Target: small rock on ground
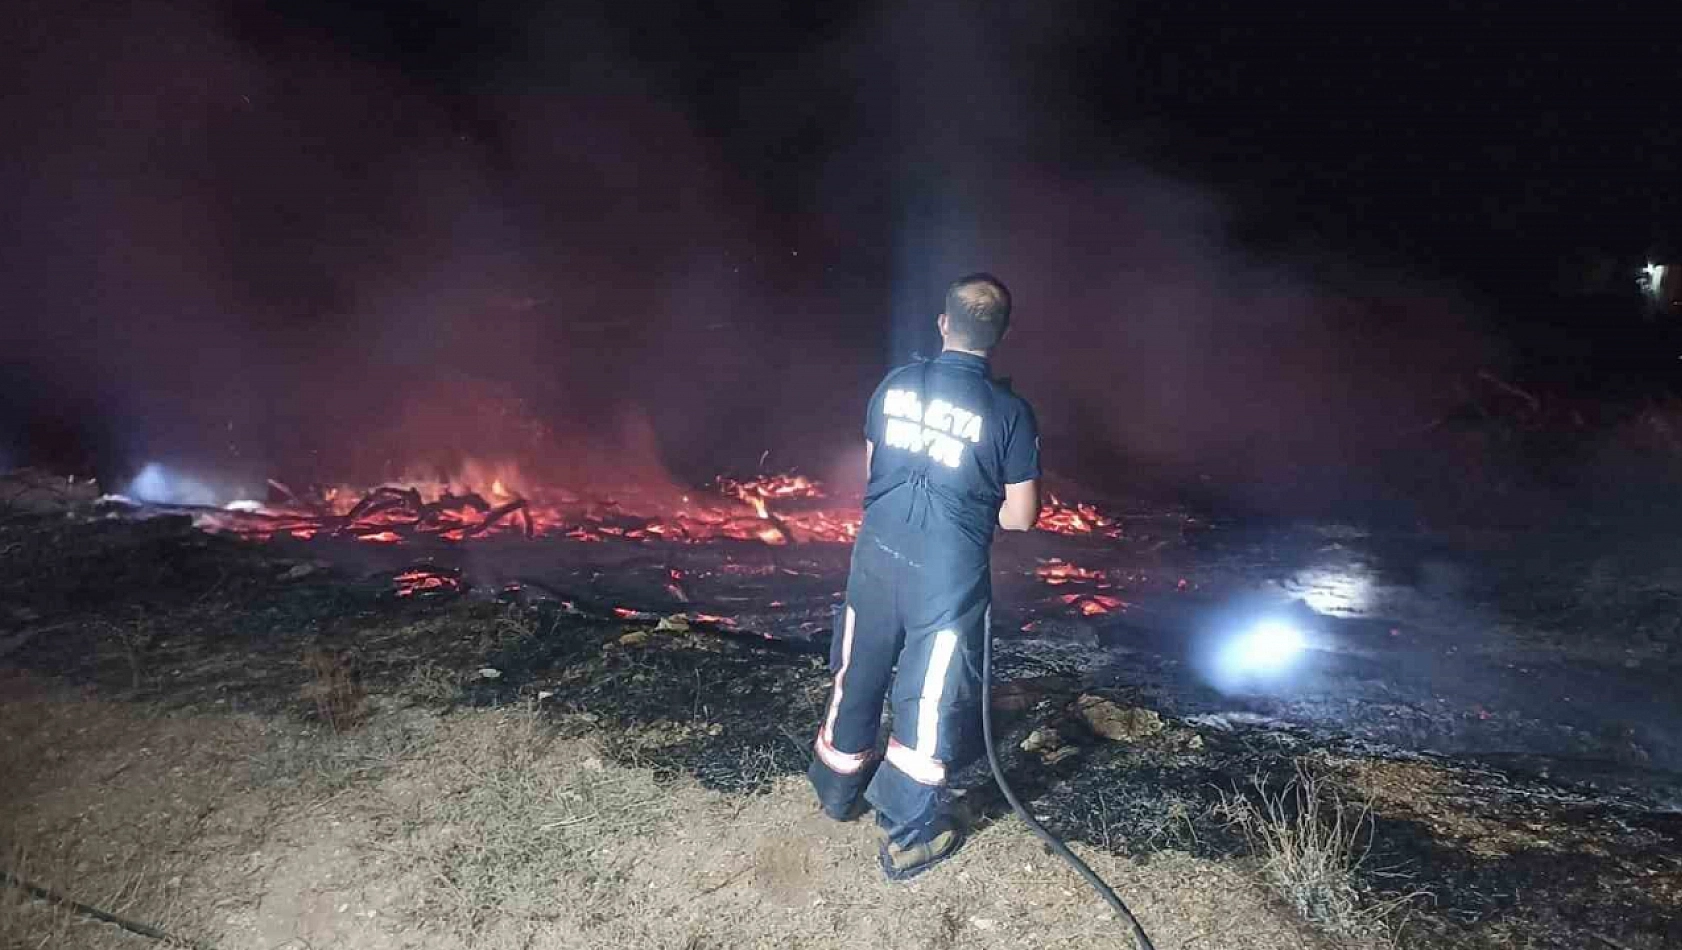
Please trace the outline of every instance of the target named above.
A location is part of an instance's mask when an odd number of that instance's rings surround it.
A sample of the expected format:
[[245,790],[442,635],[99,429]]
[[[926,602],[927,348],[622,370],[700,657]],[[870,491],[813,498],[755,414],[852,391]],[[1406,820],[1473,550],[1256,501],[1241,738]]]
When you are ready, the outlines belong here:
[[1097,734],[1113,741],[1135,742],[1161,733],[1165,727],[1162,717],[1155,711],[1138,707],[1125,707],[1102,697],[1084,693],[1076,700],[1076,711]]

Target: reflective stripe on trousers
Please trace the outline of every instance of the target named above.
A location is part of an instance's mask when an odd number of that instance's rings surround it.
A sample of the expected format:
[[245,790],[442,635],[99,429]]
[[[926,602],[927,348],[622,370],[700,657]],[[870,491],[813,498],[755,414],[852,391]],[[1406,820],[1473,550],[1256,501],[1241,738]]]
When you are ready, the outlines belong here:
[[890,740],[886,755],[887,761],[921,784],[937,786],[945,783],[946,769],[940,757],[939,739],[941,727],[942,699],[945,693],[953,655],[958,642],[958,631],[947,629],[934,634],[923,678],[921,697],[917,707],[915,747],[907,747],[896,739]]
[[846,775],[856,773],[868,763],[871,757],[870,748],[856,753],[848,753],[838,750],[834,744],[834,729],[844,696],[846,675],[851,661],[856,623],[856,613],[850,605],[845,608],[843,633],[839,667],[834,677],[831,699],[826,716],[815,743],[815,751],[824,764],[839,773]]

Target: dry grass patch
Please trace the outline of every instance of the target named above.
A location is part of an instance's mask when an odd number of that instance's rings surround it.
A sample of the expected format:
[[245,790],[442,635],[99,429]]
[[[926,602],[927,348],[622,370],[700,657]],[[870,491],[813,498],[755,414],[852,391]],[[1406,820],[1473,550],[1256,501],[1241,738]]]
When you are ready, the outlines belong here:
[[366,713],[366,694],[361,684],[354,655],[348,652],[312,646],[304,651],[303,664],[310,677],[300,689],[300,696],[314,708],[317,719],[336,733],[354,727]]
[[1298,916],[1321,931],[1340,938],[1386,938],[1392,933],[1394,917],[1418,894],[1376,903],[1366,900],[1356,878],[1371,850],[1373,826],[1369,804],[1350,801],[1300,759],[1293,777],[1277,790],[1259,776],[1248,793],[1223,794],[1219,810],[1230,826],[1243,834],[1267,884]]
[[[17,677],[0,679],[6,698],[0,708],[0,809],[0,858],[16,875],[74,900],[191,939],[212,939],[231,919],[263,898],[251,888],[251,856],[263,852],[278,829],[312,822],[355,787],[369,782],[416,747],[418,725],[396,716],[383,717],[365,729],[339,736],[315,727],[251,716],[169,714],[143,704],[111,702]],[[126,947],[145,940],[6,890],[0,907],[2,947]]]
[[[532,708],[469,711],[443,716],[419,710],[383,711],[376,697],[363,727],[342,734],[249,716],[157,717],[140,707],[74,698],[0,706],[0,724],[36,766],[13,806],[45,885],[228,950],[352,947],[364,950],[513,950],[517,948],[815,950],[1066,947],[1087,950],[1119,946],[1125,935],[1104,905],[1021,826],[1009,819],[980,830],[952,862],[906,885],[885,882],[875,864],[877,834],[868,821],[844,826],[821,817],[801,776],[771,772],[776,753],[768,749],[762,794],[725,793],[614,762],[597,745],[620,740],[608,732],[564,739]],[[1322,944],[1236,865],[1162,852],[1143,865],[1094,848],[1076,848],[1126,896],[1164,950],[1301,950]],[[139,939],[3,895],[13,902],[0,919],[4,947],[129,949]]]
[[1324,762],[1381,815],[1401,817],[1419,822],[1440,840],[1452,842],[1480,858],[1495,860],[1532,850],[1569,849],[1569,841],[1562,842],[1548,827],[1524,808],[1511,806],[1499,813],[1478,806],[1479,790],[1471,786],[1463,773],[1428,761],[1371,760],[1326,756]]
[[412,700],[429,705],[444,705],[454,701],[459,697],[462,679],[458,672],[430,661],[424,661],[412,667],[398,691]]
[[[404,924],[437,935],[438,946],[529,947],[849,948],[879,946],[923,948],[1114,947],[1125,935],[1106,907],[1025,829],[1009,819],[982,830],[950,864],[907,885],[883,881],[874,859],[878,836],[868,822],[840,826],[820,816],[800,776],[769,777],[763,795],[724,794],[686,780],[656,781],[652,771],[610,763],[590,740],[556,738],[529,710],[452,715],[427,749],[382,785],[385,813],[368,845],[411,877],[407,889],[419,895]],[[1270,898],[1236,866],[1167,852],[1142,865],[1096,849],[1082,848],[1083,856],[1126,893],[1164,950],[1295,950],[1318,946],[1318,938],[1270,905]]]
[[[645,771],[608,767],[587,742],[558,741],[530,708],[454,723],[441,734],[424,760],[394,779],[392,791],[414,803],[397,837],[386,846],[418,862],[438,886],[423,904],[421,917],[474,943],[488,930],[534,929],[569,917],[584,925],[616,914],[614,892],[623,882],[623,866],[616,853],[622,843],[648,836],[673,819],[670,799]],[[421,780],[427,787],[411,791],[403,786]]]

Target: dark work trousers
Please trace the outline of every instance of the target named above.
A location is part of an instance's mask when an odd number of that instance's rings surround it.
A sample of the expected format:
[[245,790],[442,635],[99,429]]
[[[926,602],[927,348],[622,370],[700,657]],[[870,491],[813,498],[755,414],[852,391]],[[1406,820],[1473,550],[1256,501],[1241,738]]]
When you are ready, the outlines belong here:
[[[990,569],[986,550],[915,535],[889,543],[866,529],[855,543],[845,602],[831,648],[832,690],[809,775],[822,805],[833,817],[852,813],[862,792],[895,842],[903,846],[927,839],[941,808],[941,796],[948,775],[972,761],[979,750],[979,665],[990,605]],[[883,704],[892,686],[893,732],[879,763],[876,749]]]

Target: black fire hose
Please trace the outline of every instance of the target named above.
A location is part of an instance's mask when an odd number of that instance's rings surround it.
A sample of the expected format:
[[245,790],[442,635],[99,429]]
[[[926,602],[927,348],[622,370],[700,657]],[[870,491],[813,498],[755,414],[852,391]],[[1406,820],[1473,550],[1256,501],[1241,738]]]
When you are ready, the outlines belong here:
[[1136,950],[1156,950],[1149,937],[1135,916],[1112,888],[1061,840],[1042,826],[1020,802],[1006,780],[997,755],[993,735],[991,700],[992,631],[990,627],[984,631],[982,666],[983,693],[982,702],[982,723],[988,761],[995,781],[1013,810],[1023,823],[1053,851],[1076,870],[1130,928]]
[[22,878],[5,869],[0,869],[0,883],[16,888],[33,898],[62,907],[78,915],[115,926],[129,932],[167,945],[185,948],[189,950],[217,950],[212,944],[183,938],[147,924],[132,920],[75,900]]

